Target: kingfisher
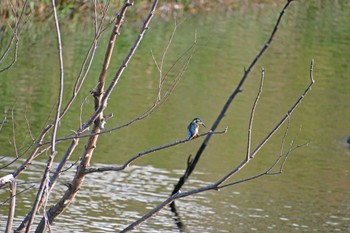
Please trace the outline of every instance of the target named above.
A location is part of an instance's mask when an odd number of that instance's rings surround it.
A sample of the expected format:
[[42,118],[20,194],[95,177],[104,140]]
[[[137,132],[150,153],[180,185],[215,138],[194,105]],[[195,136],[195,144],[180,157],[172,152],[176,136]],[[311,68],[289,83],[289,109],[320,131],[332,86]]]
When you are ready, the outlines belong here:
[[206,127],[205,125],[200,118],[196,117],[198,118],[194,118],[190,123],[187,128],[188,136],[187,140],[191,140],[196,137],[198,136],[199,130],[199,125],[204,125],[202,126]]

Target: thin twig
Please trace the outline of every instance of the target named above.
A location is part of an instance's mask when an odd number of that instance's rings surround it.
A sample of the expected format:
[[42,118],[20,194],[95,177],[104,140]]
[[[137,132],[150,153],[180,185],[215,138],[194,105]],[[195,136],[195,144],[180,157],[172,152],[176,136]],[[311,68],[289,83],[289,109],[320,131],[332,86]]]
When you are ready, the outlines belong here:
[[253,123],[255,112],[256,107],[259,100],[260,96],[262,92],[264,80],[264,74],[265,72],[263,67],[261,73],[261,78],[259,90],[253,105],[251,112],[250,120],[248,128],[248,133],[247,146],[247,150],[246,159],[248,160],[250,155],[251,145],[251,135]]
[[[70,99],[62,111],[60,118],[62,118],[68,110],[76,98],[81,89],[90,70],[95,54],[97,47],[98,42],[103,32],[103,23],[107,15],[107,11],[109,7],[110,1],[111,0],[107,0],[102,12],[102,16],[96,32],[92,42],[82,64],[74,85],[72,95]],[[95,18],[95,26],[97,23],[97,18]]]
[[[56,142],[59,142],[68,140],[76,138],[82,138],[109,133],[121,129],[130,125],[147,117],[163,104],[167,99],[170,95],[183,75],[193,55],[193,52],[190,52],[195,49],[196,43],[196,36],[193,44],[179,57],[177,59],[171,67],[167,72],[168,74],[169,70],[170,70],[174,68],[174,64],[177,64],[183,57],[189,53],[190,53],[187,58],[186,57],[185,63],[182,67],[180,72],[178,73],[173,82],[169,87],[163,96],[160,101],[157,102],[158,94],[159,93],[157,93],[154,104],[148,109],[140,115],[137,117],[122,125],[121,125],[95,133],[84,134],[80,134],[84,132],[83,131],[75,132],[71,135],[67,136],[63,138],[56,139]],[[41,145],[45,145],[49,143],[48,142],[45,142]]]
[[[16,197],[22,193],[23,193],[32,188],[36,186],[34,185],[29,186],[31,187],[26,188],[23,190],[19,192],[17,192],[15,196],[16,196]],[[0,204],[0,208],[10,200],[12,199],[10,198],[9,198],[5,200],[1,203]],[[19,184],[16,185],[19,186]]]
[[0,128],[0,132],[6,123],[7,121],[7,110],[5,109],[4,113],[4,117],[2,121],[1,120]]
[[29,121],[27,117],[27,108],[24,115],[24,116],[26,123],[26,127],[27,125],[28,132],[31,138],[32,142],[36,141],[35,140],[35,139],[32,133]]
[[27,223],[26,226],[25,232],[28,233],[30,232],[33,222],[38,210],[40,204],[42,200],[42,198],[46,199],[48,198],[43,196],[47,193],[44,192],[47,186],[49,180],[49,176],[52,164],[53,164],[54,157],[56,156],[57,152],[56,150],[52,155],[51,153],[47,162],[39,188],[37,192],[35,201],[31,210],[25,219],[26,220],[27,218],[27,221],[23,221]]
[[12,130],[13,139],[12,137],[14,149],[16,156],[16,158],[18,158],[18,154],[17,145],[16,138],[15,125],[14,114],[14,110],[12,107],[11,114]]
[[149,28],[149,26],[151,19],[152,19],[155,12],[156,7],[158,3],[158,0],[154,0],[148,15],[142,27],[136,40],[135,40],[134,44],[128,53],[122,64],[119,68],[115,75],[110,84],[103,95],[101,100],[101,104],[95,112],[79,131],[81,131],[90,126],[100,114],[107,106],[107,103],[110,96],[113,90],[118,83],[128,64],[142,40],[144,36],[144,35]]
[[2,72],[8,69],[14,65],[17,60],[18,45],[19,45],[18,35],[19,27],[20,27],[23,16],[26,11],[28,0],[26,0],[23,2],[23,6],[21,10],[21,13],[16,21],[16,23],[13,31],[12,36],[8,45],[3,53],[0,57],[0,63],[1,63],[9,51],[14,40],[15,42],[15,44],[14,57],[10,64],[1,69],[0,68],[0,72]]
[[[226,175],[221,179],[217,181],[217,186],[218,186],[227,180],[234,174],[238,172],[240,170],[246,165],[247,165],[250,159],[254,158],[255,156],[262,148],[266,143],[278,130],[291,115],[296,108],[300,103],[301,101],[311,89],[311,88],[314,83],[313,75],[312,72],[310,74],[310,82],[304,92],[297,100],[292,107],[288,110],[286,114],[267,135],[258,145],[255,149],[250,155],[248,160],[246,159],[234,169]],[[313,70],[314,60],[312,60],[311,63],[310,67],[310,71],[314,71]]]
[[289,117],[299,104],[305,96],[311,89],[312,85],[314,84],[313,73],[314,60],[313,58],[310,64],[310,83],[309,85],[304,92],[295,103],[281,120],[276,126],[256,148],[251,154],[250,157],[253,158],[256,154],[262,147],[272,136],[275,132],[276,133],[279,128]]

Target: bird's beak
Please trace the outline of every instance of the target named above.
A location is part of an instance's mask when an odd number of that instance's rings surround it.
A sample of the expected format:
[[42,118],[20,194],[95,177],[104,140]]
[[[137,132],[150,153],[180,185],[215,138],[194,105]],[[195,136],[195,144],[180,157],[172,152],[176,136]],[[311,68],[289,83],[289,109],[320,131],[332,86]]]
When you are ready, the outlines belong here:
[[205,124],[202,122],[201,124],[206,128]]

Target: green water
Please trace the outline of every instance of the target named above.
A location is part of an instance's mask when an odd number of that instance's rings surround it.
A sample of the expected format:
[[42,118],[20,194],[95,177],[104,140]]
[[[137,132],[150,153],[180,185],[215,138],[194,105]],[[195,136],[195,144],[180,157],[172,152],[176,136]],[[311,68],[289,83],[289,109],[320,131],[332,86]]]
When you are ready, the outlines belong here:
[[[337,232],[350,232],[350,151],[345,140],[350,134],[349,67],[350,47],[349,39],[350,11],[347,3],[340,1],[298,1],[291,4],[271,46],[255,67],[245,85],[218,128],[222,130],[228,126],[227,134],[214,135],[193,176],[185,186],[184,190],[201,187],[221,177],[243,160],[246,148],[247,127],[251,108],[259,86],[261,67],[265,68],[265,83],[254,121],[252,147],[256,146],[281,118],[303,92],[309,81],[309,67],[311,59],[315,59],[314,76],[316,83],[291,118],[291,123],[285,150],[293,139],[298,144],[309,142],[309,146],[293,151],[281,175],[269,176],[215,192],[202,193],[178,202],[179,212],[188,232]],[[243,72],[266,41],[282,8],[282,4],[270,5],[259,4],[240,8],[220,14],[187,15],[176,19],[178,27],[164,64],[166,70],[191,46],[196,35],[197,45],[186,72],[166,102],[148,117],[127,127],[101,137],[91,164],[101,166],[121,163],[143,150],[186,138],[186,125],[197,115],[210,127],[230,94],[239,82]],[[188,155],[196,152],[201,143],[200,139],[148,155],[138,160],[126,171],[91,175],[72,206],[58,219],[52,228],[73,232],[112,232],[120,230],[158,204],[167,197],[185,168]],[[25,117],[34,136],[54,117],[50,114],[57,98],[58,72],[55,38],[52,31],[39,31],[33,35],[29,26],[23,29],[17,62],[12,69],[0,74],[0,111],[8,110],[7,119],[11,119],[10,109],[14,108],[17,148],[23,148],[31,142]],[[174,19],[164,20],[156,17],[128,68],[111,97],[106,112],[115,115],[106,125],[107,129],[121,125],[140,115],[152,106],[160,78],[151,54],[159,61],[174,27]],[[65,69],[65,104],[69,98],[74,82],[91,40],[93,24],[83,23],[77,27],[62,25]],[[83,120],[92,112],[93,98],[88,93],[96,85],[109,33],[106,32],[99,46],[87,82],[72,109],[61,122],[60,137],[70,134],[78,127],[81,107],[83,102]],[[278,155],[285,127],[283,127],[255,159],[231,180],[238,180],[265,171]],[[138,23],[126,21],[113,58],[108,76],[110,80],[138,32]],[[135,232],[178,232],[170,212],[166,210],[139,227]],[[0,132],[1,155],[14,156],[12,125],[11,120]],[[19,177],[20,181],[38,184],[46,157],[44,156]],[[20,221],[31,206],[36,189],[18,196],[19,202],[15,220]],[[75,169],[74,167],[63,175],[53,199],[59,198]],[[164,88],[169,87],[183,61],[171,71]],[[78,159],[85,140],[81,140],[80,149],[73,154],[71,163]],[[0,171],[3,176],[20,164],[19,162]],[[2,221],[8,207],[2,205],[0,215]],[[1,200],[7,198],[5,190],[0,190]],[[59,148],[61,156],[66,146],[63,142]],[[1,166],[9,162],[8,158],[0,161]],[[21,185],[19,191],[31,185]],[[4,48],[5,40],[0,45]]]

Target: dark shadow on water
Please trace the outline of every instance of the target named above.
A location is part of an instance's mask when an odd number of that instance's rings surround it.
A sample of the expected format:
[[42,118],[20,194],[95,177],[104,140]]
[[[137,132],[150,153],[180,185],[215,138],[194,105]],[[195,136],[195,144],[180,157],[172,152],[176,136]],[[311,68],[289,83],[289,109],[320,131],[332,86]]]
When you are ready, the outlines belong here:
[[181,219],[177,211],[176,207],[175,202],[173,202],[170,204],[170,208],[171,212],[175,215],[173,215],[173,220],[174,218],[175,223],[179,230],[179,232],[187,232],[185,226],[181,220]]

